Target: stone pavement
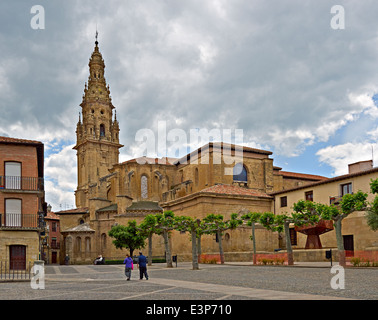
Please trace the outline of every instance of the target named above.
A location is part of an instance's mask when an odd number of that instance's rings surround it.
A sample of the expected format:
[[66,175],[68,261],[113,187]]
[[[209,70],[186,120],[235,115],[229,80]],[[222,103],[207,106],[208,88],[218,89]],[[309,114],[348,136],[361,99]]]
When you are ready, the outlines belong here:
[[0,283],[0,300],[135,300],[251,300],[329,300],[348,299],[377,300],[378,269],[345,269],[345,289],[332,289],[330,283],[333,276],[330,271],[330,263],[298,264],[293,267],[283,266],[252,266],[247,263],[227,263],[223,265],[214,265],[200,264],[200,270],[191,270],[191,263],[178,263],[178,267],[166,268],[166,264],[155,264],[148,268],[149,280],[139,280],[139,272],[136,268],[132,273],[132,281],[126,281],[123,265],[72,265],[68,266],[50,265],[45,265],[45,289],[41,290],[32,289],[29,282]]

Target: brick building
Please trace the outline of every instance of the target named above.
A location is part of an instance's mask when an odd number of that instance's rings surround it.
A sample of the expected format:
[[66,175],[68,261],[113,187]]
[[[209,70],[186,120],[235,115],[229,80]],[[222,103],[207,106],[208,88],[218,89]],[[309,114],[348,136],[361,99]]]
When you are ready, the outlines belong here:
[[9,264],[11,269],[24,269],[28,267],[28,263],[40,259],[40,234],[45,205],[44,198],[44,146],[41,142],[28,140],[5,137],[0,137],[0,260]]
[[42,237],[42,253],[43,259],[46,263],[50,264],[54,264],[59,263],[60,259],[60,236],[61,238],[60,229],[60,217],[53,212],[51,212],[51,206],[47,206],[47,213],[44,219],[45,221],[45,233]]

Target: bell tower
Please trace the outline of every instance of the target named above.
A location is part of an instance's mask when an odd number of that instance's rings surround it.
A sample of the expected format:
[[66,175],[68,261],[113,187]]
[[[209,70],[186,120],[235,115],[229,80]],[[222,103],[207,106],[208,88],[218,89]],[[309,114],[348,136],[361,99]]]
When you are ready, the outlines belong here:
[[119,149],[123,146],[119,142],[119,124],[116,117],[116,111],[113,118],[113,113],[114,107],[111,100],[109,85],[107,85],[104,75],[105,67],[105,63],[99,50],[96,31],[96,38],[94,50],[89,61],[89,71],[88,84],[85,83],[84,93],[80,107],[82,108],[77,125],[76,132],[77,139],[76,144],[73,148],[77,151],[77,159],[78,181],[77,190],[75,191],[76,207],[88,207],[89,203],[89,187],[95,185],[99,179],[109,173],[108,169],[119,162]]

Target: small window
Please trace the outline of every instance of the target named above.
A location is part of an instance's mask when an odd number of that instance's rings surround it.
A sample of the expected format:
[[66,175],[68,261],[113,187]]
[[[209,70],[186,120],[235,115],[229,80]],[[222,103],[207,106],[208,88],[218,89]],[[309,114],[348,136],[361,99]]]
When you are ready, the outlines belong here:
[[308,201],[313,201],[313,191],[307,191],[309,192],[305,192],[305,200]]
[[341,196],[344,196],[346,194],[352,194],[352,183],[348,183],[346,184],[342,184],[341,187]]
[[105,137],[105,127],[102,123],[100,126],[100,137]]
[[147,199],[148,197],[148,179],[147,177],[143,175],[141,178],[141,198],[143,199]]
[[283,196],[285,197],[280,197],[280,206],[283,207],[287,207],[287,196]]

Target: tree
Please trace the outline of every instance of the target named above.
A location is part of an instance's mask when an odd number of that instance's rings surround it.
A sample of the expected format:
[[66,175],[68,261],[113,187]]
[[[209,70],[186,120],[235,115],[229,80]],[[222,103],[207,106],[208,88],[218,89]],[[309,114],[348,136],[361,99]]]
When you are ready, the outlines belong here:
[[[296,205],[298,210],[300,208],[298,204],[294,204],[294,211],[290,216],[286,214],[276,215],[271,212],[266,212],[262,214],[259,221],[263,226],[269,230],[281,232],[284,231],[285,235],[286,248],[287,252],[288,260],[288,265],[294,265],[294,259],[293,252],[291,244],[290,231],[290,224],[294,224],[296,226],[302,226],[308,224],[314,224],[319,222],[319,217],[314,210],[309,209],[314,202],[307,201],[303,201],[306,203],[308,210],[301,210],[295,211]],[[299,202],[301,205],[302,201]]]
[[244,222],[240,219],[238,219],[238,215],[235,213],[233,213],[230,220],[223,221],[224,217],[220,214],[209,214],[203,219],[204,225],[206,228],[204,233],[209,234],[216,234],[218,239],[219,247],[220,254],[221,264],[224,264],[224,253],[223,248],[222,237],[223,231],[230,229],[235,229]]
[[289,226],[292,221],[287,215],[276,215],[271,212],[264,212],[261,216],[259,221],[265,228],[274,232],[276,231],[280,232],[284,231],[285,233],[286,247],[288,259],[288,265],[293,265],[294,263],[293,253],[291,243]]
[[245,220],[247,224],[247,225],[252,227],[252,232],[251,239],[253,242],[253,263],[254,265],[257,264],[256,247],[255,229],[255,225],[259,220],[261,216],[261,213],[257,212],[248,212],[248,213],[241,216],[241,219]]
[[163,213],[159,213],[155,215],[156,220],[156,224],[155,233],[163,235],[166,254],[166,257],[167,267],[171,268],[173,267],[172,262],[171,251],[169,243],[169,233],[176,228],[176,223],[175,216],[173,212],[174,211],[164,211]]
[[146,236],[140,233],[137,224],[136,220],[128,221],[128,226],[121,225],[117,225],[112,227],[108,234],[110,237],[114,238],[113,243],[117,249],[126,248],[130,250],[130,256],[133,256],[134,249],[140,249],[145,247],[145,242]]
[[178,216],[180,217],[176,217],[176,225],[177,223],[176,229],[179,231],[190,232],[191,236],[192,248],[192,262],[193,270],[197,270],[199,269],[198,258],[198,253],[197,240],[201,235],[203,232],[205,227],[201,222],[200,220],[195,218],[184,216]]
[[344,219],[352,213],[356,211],[361,211],[367,209],[367,193],[363,193],[361,190],[354,194],[345,194],[338,205],[333,204],[329,205],[300,200],[293,206],[295,213],[302,214],[311,215],[319,219],[328,220],[332,220],[335,229],[339,258],[339,264],[344,267],[346,263],[344,246],[342,234],[342,220]]
[[149,256],[148,262],[148,266],[152,265],[152,238],[153,234],[159,234],[157,229],[156,228],[157,221],[155,215],[151,214],[148,214],[144,219],[140,225],[139,228],[140,228],[140,232],[145,235],[148,239],[148,258]]
[[[366,217],[368,226],[374,231],[378,231],[378,195],[376,195],[373,201],[367,209],[366,212]],[[370,189],[372,194],[378,194],[378,178],[376,179],[371,181],[370,185]]]

